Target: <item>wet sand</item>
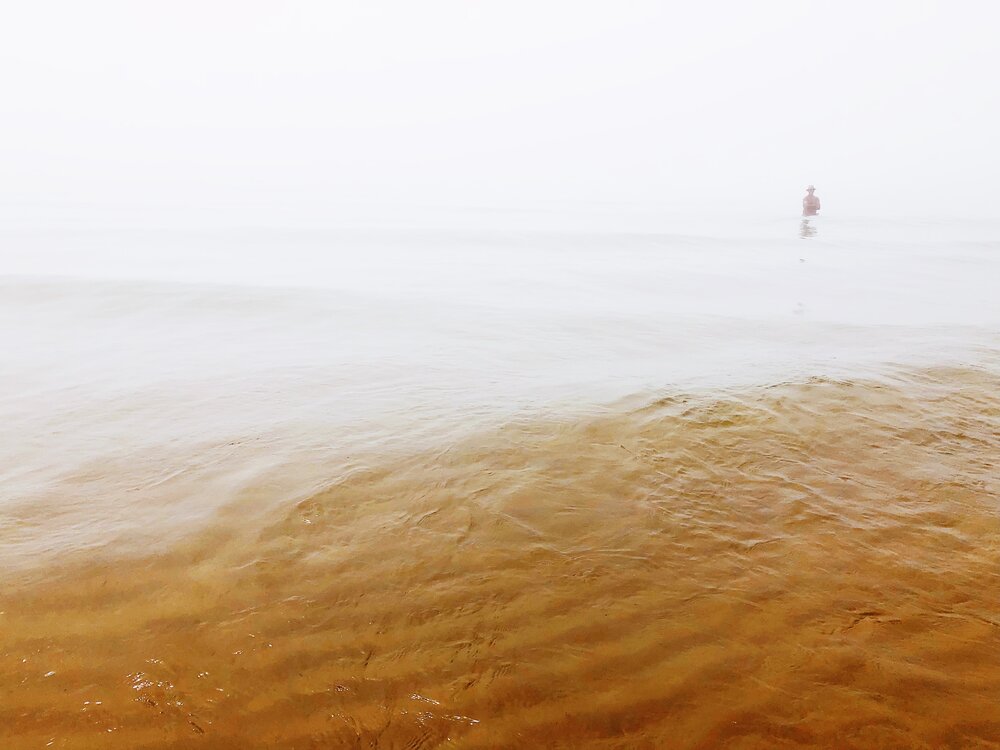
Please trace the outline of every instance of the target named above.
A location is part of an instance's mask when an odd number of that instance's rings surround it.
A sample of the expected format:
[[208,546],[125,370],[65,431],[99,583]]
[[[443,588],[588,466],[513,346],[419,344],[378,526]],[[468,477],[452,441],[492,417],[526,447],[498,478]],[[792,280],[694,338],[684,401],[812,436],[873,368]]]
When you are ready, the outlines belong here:
[[169,550],[127,557],[111,546],[9,573],[0,592],[0,747],[7,748],[633,748],[1000,748],[1000,472],[1000,377],[985,369],[939,367],[855,380],[824,378],[708,393],[676,392],[646,403],[608,407],[600,417],[526,420],[403,458],[368,456],[316,494],[261,517],[234,503]]

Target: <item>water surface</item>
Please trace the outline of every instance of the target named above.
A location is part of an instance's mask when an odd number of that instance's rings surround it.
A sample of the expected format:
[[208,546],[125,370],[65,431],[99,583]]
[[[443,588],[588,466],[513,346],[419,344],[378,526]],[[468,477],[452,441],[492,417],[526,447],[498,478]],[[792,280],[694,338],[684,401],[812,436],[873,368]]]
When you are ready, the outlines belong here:
[[991,747],[1000,741],[1000,613],[995,596],[1000,549],[996,460],[1000,450],[1000,313],[992,287],[1000,269],[999,234],[990,223],[821,218],[802,236],[800,219],[688,220],[624,227],[411,227],[322,230],[5,230],[2,253],[0,409],[0,735],[6,747],[945,747]]

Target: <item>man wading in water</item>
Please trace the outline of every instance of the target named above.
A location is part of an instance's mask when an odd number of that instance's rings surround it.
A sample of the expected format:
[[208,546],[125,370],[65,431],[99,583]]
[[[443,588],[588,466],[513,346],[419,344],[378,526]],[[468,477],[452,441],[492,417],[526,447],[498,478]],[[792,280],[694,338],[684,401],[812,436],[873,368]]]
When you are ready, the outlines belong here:
[[807,194],[803,199],[803,216],[816,216],[820,208],[820,200],[814,195],[815,187],[810,184],[807,188]]

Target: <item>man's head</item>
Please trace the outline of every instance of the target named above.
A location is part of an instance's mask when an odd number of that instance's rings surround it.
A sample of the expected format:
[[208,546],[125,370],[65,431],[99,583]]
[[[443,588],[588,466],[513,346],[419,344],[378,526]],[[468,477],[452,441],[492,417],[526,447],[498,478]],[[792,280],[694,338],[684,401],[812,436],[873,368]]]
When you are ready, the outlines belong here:
[[815,188],[813,185],[809,185],[806,189],[808,193],[812,194],[815,190]]

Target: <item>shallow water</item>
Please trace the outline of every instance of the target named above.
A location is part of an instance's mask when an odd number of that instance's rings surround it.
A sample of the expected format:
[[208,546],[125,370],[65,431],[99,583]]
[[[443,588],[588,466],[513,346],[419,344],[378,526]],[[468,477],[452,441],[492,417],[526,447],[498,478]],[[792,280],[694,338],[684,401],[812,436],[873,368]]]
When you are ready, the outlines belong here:
[[[0,405],[0,740],[3,747],[993,747],[1000,744],[1000,580],[1000,478],[1000,313],[991,288],[1000,260],[990,227],[828,221],[802,240],[798,220],[725,227],[715,234],[361,231],[305,234],[6,233],[0,319],[5,354]],[[89,263],[70,267],[83,248]]]

